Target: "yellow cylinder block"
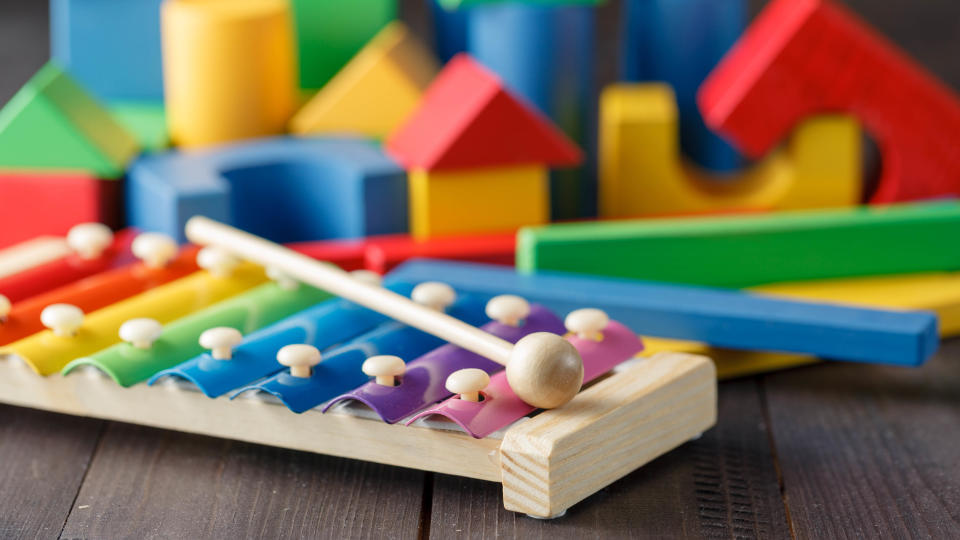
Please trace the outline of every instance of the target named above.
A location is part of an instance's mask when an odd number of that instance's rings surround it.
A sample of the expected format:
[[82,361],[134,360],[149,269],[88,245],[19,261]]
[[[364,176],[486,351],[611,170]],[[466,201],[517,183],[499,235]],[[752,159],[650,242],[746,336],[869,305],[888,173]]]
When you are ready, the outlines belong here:
[[168,127],[173,143],[185,147],[196,147],[282,133],[296,106],[296,68],[295,49],[289,2],[285,0],[166,0],[161,9],[164,85]]

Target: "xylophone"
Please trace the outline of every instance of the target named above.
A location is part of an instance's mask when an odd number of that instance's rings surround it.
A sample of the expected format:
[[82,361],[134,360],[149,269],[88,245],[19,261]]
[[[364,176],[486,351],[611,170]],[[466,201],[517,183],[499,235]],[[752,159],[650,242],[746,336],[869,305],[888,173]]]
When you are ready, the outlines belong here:
[[[506,508],[539,517],[553,517],[594,492],[711,427],[716,420],[716,374],[711,360],[691,354],[667,353],[635,360],[644,343],[627,327],[594,308],[557,311],[515,295],[497,295],[465,282],[452,286],[433,280],[380,279],[368,272],[349,273],[208,220],[191,220],[187,235],[205,248],[178,248],[162,235],[133,235],[109,255],[112,262],[97,261],[114,239],[96,237],[101,251],[88,253],[85,264],[102,263],[104,271],[82,277],[74,274],[0,311],[0,401],[66,413],[110,419],[501,482]],[[101,293],[111,301],[94,300]]]

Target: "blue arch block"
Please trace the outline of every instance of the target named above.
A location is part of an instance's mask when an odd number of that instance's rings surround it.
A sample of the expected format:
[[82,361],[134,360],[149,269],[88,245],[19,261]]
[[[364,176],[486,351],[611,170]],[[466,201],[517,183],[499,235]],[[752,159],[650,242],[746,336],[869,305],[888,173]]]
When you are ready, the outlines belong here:
[[167,233],[182,241],[185,222],[194,215],[202,215],[228,223],[278,242],[287,242],[339,238],[356,238],[370,235],[406,232],[408,227],[406,174],[404,170],[383,153],[375,142],[360,139],[275,137],[191,152],[170,152],[141,157],[129,170],[126,196],[128,224],[141,229]]
[[745,161],[731,146],[705,126],[695,101],[695,95],[701,83],[744,30],[747,19],[746,0],[625,0],[623,4],[623,32],[621,62],[621,77],[627,81],[661,81],[669,83],[675,90],[680,118],[681,144],[686,155],[699,165],[718,171],[731,171],[740,167]]
[[587,152],[588,160],[580,169],[554,172],[551,176],[551,213],[554,220],[596,216],[595,145],[595,83],[593,57],[594,53],[595,7],[587,5],[540,5],[520,3],[492,3],[470,6],[468,14],[468,51],[476,59],[499,75],[511,90],[536,106]]
[[50,0],[50,22],[51,52],[54,59],[97,97],[106,101],[137,101],[160,102],[163,96],[160,25],[160,0]]

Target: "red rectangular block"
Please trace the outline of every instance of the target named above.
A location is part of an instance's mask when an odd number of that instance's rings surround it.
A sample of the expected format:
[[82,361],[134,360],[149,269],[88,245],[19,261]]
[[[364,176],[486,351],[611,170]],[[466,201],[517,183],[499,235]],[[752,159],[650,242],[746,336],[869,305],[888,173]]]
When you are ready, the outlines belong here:
[[49,235],[64,236],[73,225],[86,222],[101,222],[113,228],[119,225],[121,182],[116,180],[103,180],[77,173],[2,171],[0,175],[0,249],[38,236]]
[[701,86],[698,101],[707,125],[731,139],[743,152],[759,158],[777,144],[804,118],[822,112],[847,112],[857,117],[879,145],[884,164],[879,185],[870,202],[883,203],[960,195],[960,97],[848,10],[827,0],[773,0]]

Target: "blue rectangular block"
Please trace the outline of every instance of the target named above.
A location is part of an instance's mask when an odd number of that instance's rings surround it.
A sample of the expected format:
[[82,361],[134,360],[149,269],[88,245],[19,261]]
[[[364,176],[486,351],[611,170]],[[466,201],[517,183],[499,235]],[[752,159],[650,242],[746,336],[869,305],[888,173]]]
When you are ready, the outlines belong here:
[[626,81],[661,81],[669,83],[675,90],[680,118],[681,144],[686,155],[700,165],[718,171],[731,171],[740,167],[745,161],[731,146],[705,126],[695,100],[696,92],[704,79],[741,34],[746,24],[746,0],[626,0],[623,4],[623,35],[621,57],[621,76]]
[[185,241],[183,230],[186,220],[195,215],[202,215],[228,223],[278,242],[286,242],[359,237],[406,232],[408,228],[406,173],[372,141],[344,138],[298,138],[274,137],[190,152],[174,151],[142,157],[129,170],[126,190],[127,224],[145,230],[163,232]]
[[160,0],[50,0],[50,33],[52,58],[101,100],[112,102],[124,101],[159,102],[163,97],[160,26]]
[[449,61],[454,55],[467,50],[468,14],[468,8],[452,9],[445,9],[438,0],[424,0],[429,6],[432,18],[434,34],[434,50],[439,60],[443,63]]
[[739,349],[791,352],[814,355],[828,359],[909,366],[921,365],[938,348],[937,317],[931,312],[888,311],[795,301],[731,290],[704,288],[553,272],[522,275],[509,268],[447,261],[417,260],[404,263],[388,275],[387,283],[399,280],[415,283],[428,280],[441,280],[456,289],[483,294],[514,294],[543,305],[562,315],[579,308],[592,307],[604,310],[609,316],[643,335],[705,342],[715,346]]
[[558,171],[551,174],[551,216],[554,220],[596,216],[595,142],[596,136],[594,72],[595,7],[587,5],[539,5],[510,2],[470,6],[468,13],[468,53],[500,76],[510,90],[534,104],[574,141],[587,150],[588,160],[577,170]]

